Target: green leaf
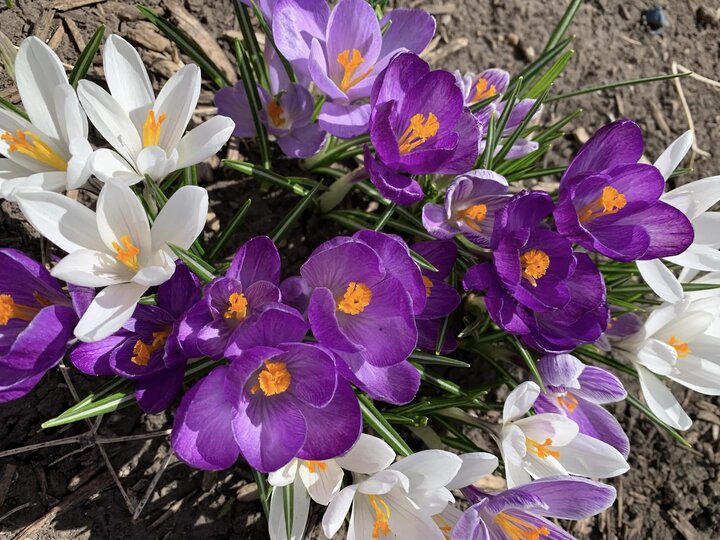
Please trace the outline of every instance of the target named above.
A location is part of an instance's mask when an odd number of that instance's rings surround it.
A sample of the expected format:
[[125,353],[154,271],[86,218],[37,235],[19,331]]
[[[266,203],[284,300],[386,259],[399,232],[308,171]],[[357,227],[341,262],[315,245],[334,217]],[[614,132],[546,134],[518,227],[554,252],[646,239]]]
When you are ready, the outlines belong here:
[[423,257],[414,251],[410,249],[410,255],[415,262],[422,268],[426,269],[432,272],[439,272],[439,270],[433,265]]
[[547,127],[542,133],[535,137],[535,141],[542,145],[542,144],[550,142],[563,134],[561,130],[584,111],[582,109],[578,109],[570,113],[555,123]]
[[262,182],[268,182],[290,191],[297,195],[305,196],[309,193],[308,189],[298,184],[306,184],[313,187],[321,186],[321,190],[327,188],[315,180],[297,177],[287,178],[267,169],[254,164],[242,161],[227,160],[223,160],[223,164],[248,176],[251,176]]
[[[574,50],[568,50],[562,54],[546,73],[544,73],[531,89],[527,92],[526,97],[533,99],[537,98],[548,90],[556,79],[562,72],[574,54]],[[552,101],[552,99],[547,99],[546,102]]]
[[[262,86],[270,91],[270,86],[268,72],[264,59],[263,53],[258,44],[248,10],[246,6],[237,0],[233,0],[233,5],[243,38],[243,45],[248,54],[255,80],[259,81]],[[264,20],[260,12],[256,11],[258,18],[264,22]],[[271,36],[271,33],[266,32],[266,36]],[[269,30],[266,22],[265,29]]]
[[548,87],[536,101],[523,119],[521,123],[503,143],[502,147],[498,153],[493,157],[492,168],[495,169],[503,160],[520,136],[525,130],[527,126],[542,105],[549,91]]
[[297,205],[293,208],[277,226],[273,231],[270,236],[273,242],[277,243],[297,220],[314,199],[319,190],[320,184],[318,184],[315,188],[299,201]]
[[420,351],[414,351],[408,358],[422,364],[434,364],[455,367],[467,368],[471,365],[465,362],[444,356]]
[[583,2],[583,0],[573,0],[567,7],[565,12],[551,34],[543,50],[543,55],[557,45],[562,39],[577,13]]
[[397,206],[397,204],[393,202],[387,206],[385,212],[381,215],[376,224],[374,228],[375,231],[381,231],[387,223],[391,217],[395,210]]
[[486,145],[481,156],[479,156],[478,163],[480,169],[487,169],[490,167],[492,160],[494,147],[492,142],[495,137],[496,126],[497,122],[495,113],[493,111],[488,120],[487,129],[485,137],[485,141]]
[[609,83],[582,88],[569,92],[548,98],[546,102],[549,103],[585,94],[627,86],[632,86],[654,82],[662,81],[689,76],[693,72],[682,72],[678,73],[665,74],[649,77]]
[[515,336],[510,336],[509,339],[510,342],[521,357],[543,391],[545,390],[543,382],[537,367],[536,361],[534,360],[529,352],[520,342]]
[[269,501],[271,494],[271,489],[264,474],[251,467],[251,472],[257,486],[260,500],[266,519],[269,519]]
[[510,84],[512,84],[516,78],[521,77],[525,78],[527,89],[527,84],[537,76],[541,72],[544,67],[554,61],[557,56],[559,56],[572,41],[573,37],[568,37],[561,41],[550,50],[540,55],[534,62],[530,64],[519,73],[511,79]]
[[153,24],[169,39],[177,45],[180,50],[190,57],[193,62],[197,64],[205,75],[212,80],[217,88],[222,88],[229,85],[229,81],[218,67],[207,55],[194,39],[162,16],[158,15],[148,8],[141,5],[136,5],[137,8],[147,20]]
[[187,265],[189,269],[197,275],[204,283],[208,283],[215,278],[215,270],[212,266],[197,255],[174,244],[167,244],[175,254],[178,257]]
[[251,199],[248,199],[238,210],[228,224],[223,228],[221,233],[206,256],[209,262],[214,262],[234,235],[251,205]]
[[16,106],[6,99],[0,96],[0,105],[1,107],[14,113],[29,121],[29,118],[27,114]]
[[198,186],[198,174],[196,165],[192,165],[183,169],[183,185]]
[[108,395],[98,399],[92,396],[83,400],[81,407],[77,406],[73,409],[69,410],[57,417],[41,424],[42,429],[60,426],[115,411],[122,407],[129,405],[135,401],[135,397],[134,390],[129,381],[122,381],[125,383],[123,388]]
[[79,81],[85,77],[102,42],[105,30],[105,25],[100,25],[96,30],[79,56],[68,78],[70,84],[76,88]]
[[351,154],[354,152],[361,153],[364,144],[370,143],[370,139],[369,135],[362,135],[346,141],[335,146],[330,149],[321,152],[303,161],[304,168],[311,170],[336,163],[349,153]]
[[284,513],[286,534],[288,539],[292,538],[292,534],[294,514],[294,482],[292,482],[282,487],[283,495],[283,507]]
[[376,408],[371,400],[365,394],[358,394],[357,396],[365,423],[379,434],[395,451],[399,455],[406,457],[412,454],[412,451],[404,440]]

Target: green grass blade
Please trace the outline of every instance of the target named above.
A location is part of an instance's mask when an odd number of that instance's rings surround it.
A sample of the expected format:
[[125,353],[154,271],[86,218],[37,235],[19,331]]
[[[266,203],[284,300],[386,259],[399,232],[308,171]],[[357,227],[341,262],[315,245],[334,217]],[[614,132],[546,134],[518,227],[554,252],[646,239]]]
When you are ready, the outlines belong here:
[[542,95],[538,98],[520,124],[503,143],[500,150],[494,157],[492,163],[493,170],[505,159],[505,157],[519,138],[542,105],[550,89],[548,87]]
[[[537,81],[529,90],[526,95],[527,98],[535,99],[544,93],[549,89],[555,80],[563,71],[574,54],[574,50],[569,50],[564,52],[550,68]],[[548,99],[545,101],[548,102],[552,100]]]
[[551,34],[543,50],[543,54],[555,47],[562,39],[577,13],[583,2],[583,0],[572,0],[562,17]]
[[317,186],[304,197],[298,203],[288,215],[282,220],[271,234],[270,237],[276,244],[279,241],[313,201],[319,190],[320,184]]
[[94,33],[79,56],[68,78],[71,85],[76,88],[79,81],[85,77],[102,42],[105,31],[105,25],[100,25]]
[[258,492],[263,511],[267,519],[269,519],[269,501],[271,494],[271,489],[264,474],[251,467],[251,472],[258,488]]
[[692,444],[673,428],[663,423],[647,406],[629,393],[626,399],[632,406],[636,408],[649,418],[649,420],[659,428],[666,432],[684,446],[692,449]]
[[523,77],[526,82],[526,86],[532,80],[548,65],[558,56],[563,52],[568,45],[572,42],[573,38],[570,37],[565,39],[560,42],[548,52],[543,54],[536,60],[511,79],[510,84],[511,84],[519,77]]
[[[262,86],[269,90],[270,88],[268,70],[264,58],[263,53],[258,44],[248,10],[247,6],[237,0],[233,0],[233,5],[243,38],[244,47],[247,52],[254,71],[255,80],[259,81]],[[259,19],[263,19],[261,15],[258,10]]]
[[192,271],[205,283],[212,281],[215,277],[215,269],[209,264],[197,255],[174,244],[168,244],[177,257],[181,259],[188,267]]
[[0,107],[1,107],[14,113],[29,121],[29,118],[27,114],[12,103],[6,99],[0,96]]
[[420,351],[415,351],[408,357],[412,360],[424,365],[442,365],[446,366],[466,368],[470,367],[470,364],[453,358]]
[[299,179],[293,182],[290,178],[284,177],[274,172],[254,164],[242,161],[224,160],[223,164],[248,176],[250,176],[262,182],[268,182],[290,191],[299,196],[306,196],[309,190],[302,186],[300,183],[315,187],[320,186],[320,190],[327,189],[320,182],[307,178],[292,177]]
[[664,74],[655,76],[603,84],[582,88],[569,92],[551,97],[547,99],[547,103],[553,102],[585,94],[623,87],[669,80],[689,76],[693,72],[681,72],[679,73]]
[[439,272],[439,270],[433,265],[423,257],[414,251],[410,249],[410,254],[413,259],[420,267],[428,270],[434,272]]
[[399,455],[405,457],[411,455],[412,451],[404,440],[376,408],[371,400],[365,394],[358,394],[358,399],[364,420],[366,424],[377,432],[395,451]]
[[223,229],[221,234],[215,242],[207,255],[207,261],[214,262],[226,246],[243,220],[247,212],[251,205],[251,199],[248,199],[238,210],[228,224]]
[[544,392],[544,384],[541,377],[535,360],[534,360],[529,352],[520,342],[515,336],[510,336],[509,341],[521,357],[524,362],[537,381],[540,387]]
[[288,539],[292,538],[292,534],[294,514],[294,483],[292,482],[281,488],[283,497],[283,505],[286,535]]

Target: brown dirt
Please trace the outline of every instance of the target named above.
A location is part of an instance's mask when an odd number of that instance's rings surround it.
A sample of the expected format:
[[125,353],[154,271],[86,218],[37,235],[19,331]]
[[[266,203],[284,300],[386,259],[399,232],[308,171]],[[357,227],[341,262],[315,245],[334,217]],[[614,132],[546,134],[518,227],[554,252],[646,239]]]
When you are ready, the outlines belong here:
[[[114,484],[96,447],[71,444],[0,458],[0,538],[60,539],[71,538],[267,538],[265,524],[257,500],[238,499],[253,479],[243,466],[218,474],[202,474],[172,460],[138,522],[133,522],[118,488]],[[694,451],[684,449],[623,403],[614,408],[632,438],[631,472],[613,482],[620,494],[617,505],[596,519],[574,525],[571,531],[580,538],[720,538],[720,455],[717,442],[720,429],[720,402],[676,388],[696,422],[686,436],[694,445]],[[570,30],[578,35],[574,48],[577,55],[556,85],[559,93],[602,82],[647,76],[669,71],[672,60],[711,78],[720,72],[719,25],[697,15],[699,7],[718,9],[714,1],[671,1],[666,8],[671,24],[661,35],[653,34],[641,22],[641,11],[650,6],[650,1],[587,1]],[[535,0],[480,0],[464,1],[420,0],[409,3],[433,10],[439,20],[441,40],[434,52],[437,68],[481,70],[494,65],[517,71],[539,51],[566,3]],[[545,117],[553,120],[580,106],[586,111],[568,131],[581,126],[589,132],[620,115],[636,119],[646,131],[647,155],[651,159],[688,126],[672,83],[657,83],[575,98],[546,107]],[[17,0],[13,9],[0,9],[0,29],[15,42],[36,32],[49,39],[63,26],[65,32],[56,49],[63,60],[71,64],[78,56],[78,46],[68,32],[73,20],[86,41],[101,21],[112,32],[147,29],[130,2],[104,1],[50,16],[51,0]],[[42,432],[39,425],[74,403],[61,374],[53,372],[28,397],[0,408],[0,451],[84,433],[88,428],[83,423]],[[293,197],[275,190],[261,191],[254,180],[230,175],[215,166],[202,169],[202,180],[211,191],[212,229],[226,221],[249,196],[254,202],[235,246],[252,235],[269,232],[294,203]],[[142,498],[168,449],[166,438],[106,445],[108,455],[133,503]],[[720,170],[720,154],[712,144],[720,138],[720,94],[703,83],[683,80],[700,147],[713,155],[697,160],[691,178],[708,176]],[[167,429],[171,424],[165,415],[147,416],[130,407],[104,418],[98,432],[101,437],[132,435]],[[311,249],[334,232],[315,217],[298,225],[281,248],[288,268],[293,270]],[[187,0],[186,6],[216,37],[235,27],[228,0]],[[40,243],[19,219],[12,205],[4,202],[0,220],[0,245],[19,247],[40,256]],[[576,136],[569,136],[558,145],[546,165],[564,164],[578,145]],[[144,57],[159,73],[176,54],[172,51],[162,58],[145,50]],[[73,382],[83,396],[98,382],[72,373]],[[15,98],[11,82],[0,73],[0,96]],[[317,509],[313,515],[312,538],[320,538]],[[468,45],[452,53],[451,42],[466,37]],[[238,151],[253,158],[253,150],[241,143]],[[205,91],[200,105],[211,104],[211,92]],[[148,6],[162,10],[161,1],[149,0]],[[43,31],[43,13],[51,24]]]

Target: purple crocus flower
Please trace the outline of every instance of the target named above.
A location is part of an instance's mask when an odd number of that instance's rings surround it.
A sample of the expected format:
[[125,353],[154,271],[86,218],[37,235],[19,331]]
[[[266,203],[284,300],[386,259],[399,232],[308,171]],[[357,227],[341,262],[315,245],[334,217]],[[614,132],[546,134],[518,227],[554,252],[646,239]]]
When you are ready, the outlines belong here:
[[[0,253],[0,403],[20,398],[29,393],[45,374],[63,359],[69,340],[73,339],[73,330],[79,319],[72,303],[81,299],[88,289],[79,289],[77,298],[73,295],[73,302],[64,293],[58,281],[50,275],[44,266],[15,249],[1,248]],[[84,308],[89,302],[84,302]]]
[[624,313],[616,316],[612,315],[612,312],[618,310],[611,305],[611,313],[611,317],[606,330],[595,344],[598,348],[609,353],[612,349],[611,341],[621,339],[638,333],[644,327],[644,322],[634,313]]
[[[426,290],[427,302],[422,312],[416,315],[416,324],[418,331],[418,347],[430,351],[435,351],[443,319],[449,315],[459,306],[461,299],[456,289],[445,281],[450,274],[457,258],[457,247],[454,242],[446,240],[436,240],[419,242],[412,245],[411,249],[420,255],[437,268],[439,272],[435,272],[425,269],[421,269],[423,282]],[[446,353],[453,351],[457,345],[457,341],[453,333],[448,333],[440,351]]]
[[561,179],[558,205],[554,213],[557,229],[571,241],[618,261],[647,260],[681,254],[692,243],[694,234],[692,225],[683,212],[659,200],[664,190],[664,178],[656,167],[638,162],[644,151],[642,132],[637,124],[629,120],[620,120],[602,127],[580,149]]
[[358,401],[349,383],[337,375],[334,361],[330,353],[313,344],[287,343],[268,347],[256,347],[230,358],[229,366],[219,366],[186,393],[178,410],[173,427],[172,442],[173,448],[179,457],[194,467],[213,470],[228,468],[241,456],[256,470],[270,472],[279,469],[296,457],[309,460],[325,460],[346,453],[357,440],[363,427]]
[[546,390],[537,398],[534,407],[538,413],[552,413],[561,414],[573,420],[579,426],[579,432],[602,441],[614,447],[627,459],[629,452],[629,442],[627,436],[616,418],[600,405],[624,400],[627,394],[620,380],[608,371],[598,367],[585,365],[574,356],[567,354],[544,356],[538,360],[537,366]]
[[[268,237],[261,236],[249,240],[238,250],[224,277],[217,278],[205,287],[204,298],[191,308],[181,322],[179,335],[182,347],[189,357],[206,356],[217,359],[228,353],[229,349],[239,350],[265,344],[262,339],[268,325],[278,324],[278,320],[287,320],[290,325],[299,315],[294,309],[280,304],[281,295],[278,287],[280,272],[280,257],[276,247]],[[268,314],[271,309],[274,313]]]
[[407,174],[453,174],[464,173],[472,168],[478,156],[479,124],[471,112],[464,106],[462,92],[458,87],[452,74],[443,70],[431,71],[427,63],[414,54],[402,53],[395,57],[373,85],[371,100],[370,136],[378,159],[365,146],[365,165],[371,180],[383,196],[399,204],[411,204],[423,198],[422,187]]
[[397,237],[364,229],[351,237],[338,237],[319,246],[301,268],[302,278],[312,290],[307,313],[315,338],[343,361],[339,366],[342,374],[373,397],[395,404],[407,404],[415,395],[419,385],[419,374],[411,364],[405,361],[416,347],[417,337],[414,315],[422,313],[427,301],[426,289],[419,268],[411,258],[406,244]]
[[611,486],[578,477],[547,477],[495,494],[485,493],[473,487],[464,488],[463,492],[472,504],[459,519],[452,532],[452,540],[510,540],[547,538],[572,540],[573,537],[548,518],[575,520],[583,519],[598,514],[612,505],[616,496],[616,490]]
[[608,315],[603,278],[587,254],[574,253],[566,240],[542,223],[552,213],[553,203],[549,195],[542,192],[521,192],[496,214],[491,246],[493,250],[493,262],[476,265],[467,271],[464,281],[465,289],[486,291],[485,302],[491,318],[506,331],[519,336],[529,346],[548,353],[568,352],[580,344],[594,342],[606,328]]
[[181,389],[188,357],[181,347],[178,338],[180,321],[190,307],[200,300],[200,281],[183,263],[178,263],[172,278],[158,287],[156,305],[138,305],[129,321],[115,334],[98,342],[80,343],[70,354],[71,361],[77,369],[89,375],[100,376],[116,375],[136,382],[136,398],[140,407],[148,413],[158,413],[170,405]]
[[[435,20],[422,10],[393,10],[379,22],[373,8],[363,0],[340,0],[331,12],[326,0],[279,0],[273,15],[273,32],[276,46],[291,63],[296,73],[312,80],[316,86],[327,98],[320,111],[318,119],[321,127],[335,136],[349,138],[367,132],[371,106],[363,101],[368,98],[375,79],[384,70],[391,58],[400,51],[422,52],[433,37],[435,30]],[[384,35],[380,29],[390,23]]]
[[492,233],[495,213],[506,205],[511,195],[507,193],[508,185],[504,177],[490,170],[478,169],[456,177],[447,189],[444,205],[429,203],[424,206],[422,217],[425,228],[436,238],[449,239],[459,234],[463,234],[472,242],[482,247],[489,247]]

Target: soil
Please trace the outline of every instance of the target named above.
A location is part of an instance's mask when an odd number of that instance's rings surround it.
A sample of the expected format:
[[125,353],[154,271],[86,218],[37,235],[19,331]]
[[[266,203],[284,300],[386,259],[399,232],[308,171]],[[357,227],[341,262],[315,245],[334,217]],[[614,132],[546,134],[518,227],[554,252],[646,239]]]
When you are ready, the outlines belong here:
[[[267,539],[266,527],[251,475],[241,466],[219,473],[197,472],[171,458],[141,516],[135,521],[98,448],[88,439],[0,458],[0,538],[56,539],[75,538],[216,538]],[[695,539],[720,537],[720,401],[674,387],[695,422],[686,435],[694,448],[685,449],[624,403],[613,409],[627,430],[632,444],[629,473],[612,481],[619,493],[616,505],[598,517],[572,525],[570,531],[580,538],[614,538]],[[670,72],[673,61],[711,79],[720,73],[720,27],[715,0],[666,2],[665,10],[670,24],[659,34],[643,23],[642,11],[651,7],[651,1],[586,1],[573,24],[575,58],[555,85],[559,93],[591,85]],[[516,72],[537,56],[567,2],[531,0],[480,0],[464,1],[418,0],[394,2],[399,6],[425,7],[438,17],[440,40],[430,57],[436,67],[478,71],[495,65]],[[585,109],[549,157],[546,166],[563,165],[587,135],[610,120],[624,116],[638,120],[646,135],[647,157],[651,160],[689,126],[676,89],[669,81],[575,97],[546,106],[543,115],[550,122],[579,107]],[[149,29],[131,2],[90,1],[83,7],[62,11],[64,2],[17,0],[12,9],[0,9],[0,29],[15,43],[32,33],[55,42],[58,55],[71,65],[79,53],[76,33],[85,42],[101,22],[111,32],[137,32],[139,42]],[[134,439],[102,445],[133,507],[142,499],[169,452],[166,435],[140,440],[141,434],[161,434],[171,426],[171,415],[146,415],[130,407],[103,418],[96,433],[102,438],[130,436]],[[201,168],[201,181],[211,192],[211,213],[207,235],[213,235],[249,197],[254,203],[230,251],[252,235],[268,233],[298,199],[280,190],[259,188],[257,181],[219,169],[217,160]],[[85,434],[91,429],[83,422],[42,432],[40,424],[74,404],[71,388],[56,369],[27,397],[0,407],[0,451]],[[717,89],[693,79],[682,80],[699,147],[710,154],[697,156],[688,179],[707,177],[720,171],[720,154],[713,143],[720,140],[720,94]],[[338,231],[317,217],[305,216],[280,245],[288,272],[293,272],[312,248]],[[47,257],[47,248],[21,219],[14,206],[3,201],[0,216],[0,244]],[[228,32],[236,28],[228,0],[187,0],[185,6],[229,51]],[[154,83],[162,83],[179,56],[172,48],[153,52],[141,46],[144,58],[152,67]],[[72,383],[81,397],[97,387],[98,382],[69,371]],[[0,71],[0,95],[16,102],[17,97],[10,79]],[[254,150],[241,142],[229,150],[228,156],[256,159]],[[321,514],[314,509],[309,538],[323,538],[318,526]],[[204,89],[199,106],[211,107],[212,93]],[[164,12],[165,3],[149,0],[145,5]],[[628,379],[628,390],[637,395],[639,389]]]

